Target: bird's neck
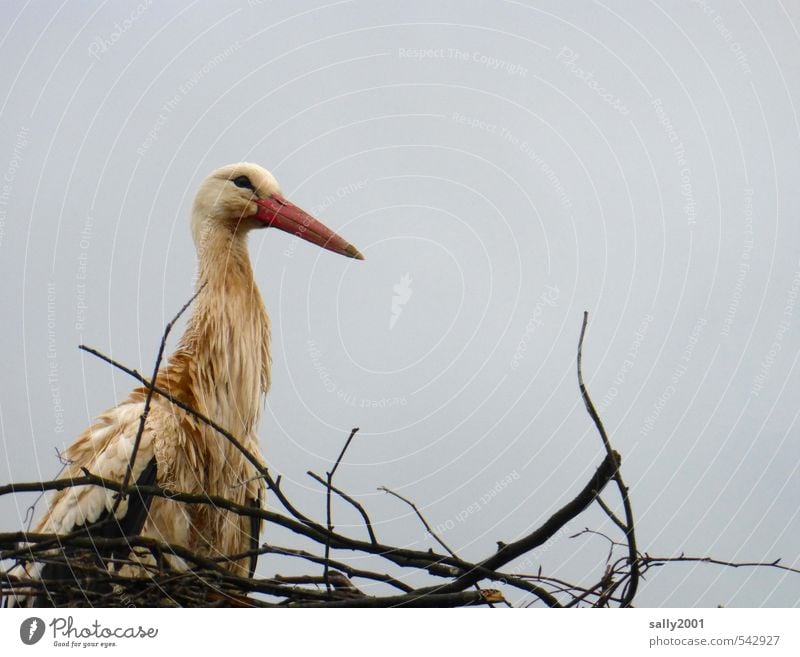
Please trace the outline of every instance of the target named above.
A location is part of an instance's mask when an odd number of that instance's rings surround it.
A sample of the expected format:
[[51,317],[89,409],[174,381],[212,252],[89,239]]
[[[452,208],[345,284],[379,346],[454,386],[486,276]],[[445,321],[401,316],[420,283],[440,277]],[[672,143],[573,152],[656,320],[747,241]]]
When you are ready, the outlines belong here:
[[254,431],[260,415],[263,395],[269,386],[269,324],[264,305],[254,278],[244,235],[221,232],[207,238],[198,250],[199,264],[197,287],[201,289],[194,305],[194,310],[181,343],[170,365],[175,362],[185,370],[184,384],[190,387],[188,397],[198,410],[229,430],[244,435]]

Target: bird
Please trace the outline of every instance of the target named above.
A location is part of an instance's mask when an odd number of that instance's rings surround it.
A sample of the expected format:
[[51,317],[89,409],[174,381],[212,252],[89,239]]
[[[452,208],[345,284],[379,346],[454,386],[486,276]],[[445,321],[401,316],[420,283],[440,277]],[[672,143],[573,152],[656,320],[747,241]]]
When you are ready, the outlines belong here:
[[[285,199],[274,175],[259,165],[245,162],[219,167],[201,183],[192,206],[190,227],[197,254],[196,294],[184,332],[174,352],[156,374],[156,385],[236,436],[245,449],[264,465],[257,434],[264,398],[271,384],[270,323],[253,271],[247,244],[249,233],[272,226],[336,253],[363,261],[360,251],[305,211]],[[58,478],[80,478],[85,472],[119,483],[127,476],[139,486],[155,485],[184,493],[223,497],[239,505],[264,508],[267,485],[250,459],[216,430],[162,396],[153,395],[132,467],[130,463],[149,388],[137,387],[122,402],[99,415],[65,452],[67,465]],[[222,566],[235,575],[253,577],[262,521],[208,504],[187,504],[161,496],[133,495],[119,499],[116,492],[97,485],[61,489],[50,498],[47,510],[34,529],[36,533],[65,534],[100,526],[103,536],[141,536],[180,546],[206,557],[223,559]],[[16,565],[10,572],[14,576],[47,579],[44,564],[30,560]],[[172,554],[170,566],[186,569],[186,564]],[[17,603],[33,605],[32,595]],[[250,552],[247,557],[224,559]]]

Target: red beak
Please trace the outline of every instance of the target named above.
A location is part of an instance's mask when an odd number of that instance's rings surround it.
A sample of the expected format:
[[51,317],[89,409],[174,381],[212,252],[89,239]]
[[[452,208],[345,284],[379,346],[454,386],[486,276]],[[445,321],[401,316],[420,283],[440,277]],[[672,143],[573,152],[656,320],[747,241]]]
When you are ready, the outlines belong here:
[[277,194],[270,197],[255,200],[259,207],[257,219],[268,225],[298,236],[317,245],[337,253],[361,260],[365,259],[357,248],[350,244],[312,216]]

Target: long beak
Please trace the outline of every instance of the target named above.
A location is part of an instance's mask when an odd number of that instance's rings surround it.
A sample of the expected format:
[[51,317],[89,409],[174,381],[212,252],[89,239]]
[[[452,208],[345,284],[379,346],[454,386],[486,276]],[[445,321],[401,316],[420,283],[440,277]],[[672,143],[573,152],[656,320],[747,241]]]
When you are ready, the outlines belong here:
[[257,218],[269,226],[274,227],[298,236],[317,245],[337,253],[356,259],[363,260],[363,256],[357,249],[312,216],[280,196],[272,195],[271,197],[254,200],[259,207]]

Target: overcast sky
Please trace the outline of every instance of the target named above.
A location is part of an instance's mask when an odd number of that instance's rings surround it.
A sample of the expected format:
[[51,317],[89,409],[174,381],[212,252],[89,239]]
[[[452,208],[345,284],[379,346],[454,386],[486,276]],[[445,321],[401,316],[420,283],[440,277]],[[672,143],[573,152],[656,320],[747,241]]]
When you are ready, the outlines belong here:
[[[52,478],[58,468],[54,447],[65,448],[94,416],[125,396],[133,381],[76,348],[85,342],[140,370],[150,371],[164,324],[191,294],[196,264],[187,218],[194,190],[209,171],[228,162],[255,161],[272,170],[287,196],[355,244],[367,260],[347,260],[280,232],[259,232],[250,241],[256,276],[273,322],[273,384],[260,430],[262,451],[302,509],[324,518],[324,496],[305,472],[329,469],[351,427],[362,427],[336,479],[372,512],[379,538],[426,549],[435,545],[406,507],[375,489],[384,484],[413,499],[458,554],[474,560],[530,530],[581,489],[603,457],[602,446],[580,402],[574,361],[583,310],[590,311],[583,369],[631,488],[640,549],[655,555],[691,555],[743,561],[776,559],[800,567],[798,398],[800,343],[800,157],[800,4],[797,0],[733,2],[719,0],[640,2],[235,2],[153,3],[3,3],[0,39],[0,344],[0,483]],[[676,565],[655,572],[640,588],[640,606],[797,606],[800,602],[798,577],[776,571]],[[591,510],[548,545],[508,569],[544,572],[587,584],[600,578],[608,545],[598,537],[568,538],[584,527],[614,531],[598,510]],[[18,529],[30,497],[0,499],[0,530]],[[337,528],[360,537],[364,532],[347,508],[335,508]],[[261,574],[302,569],[261,558]]]

